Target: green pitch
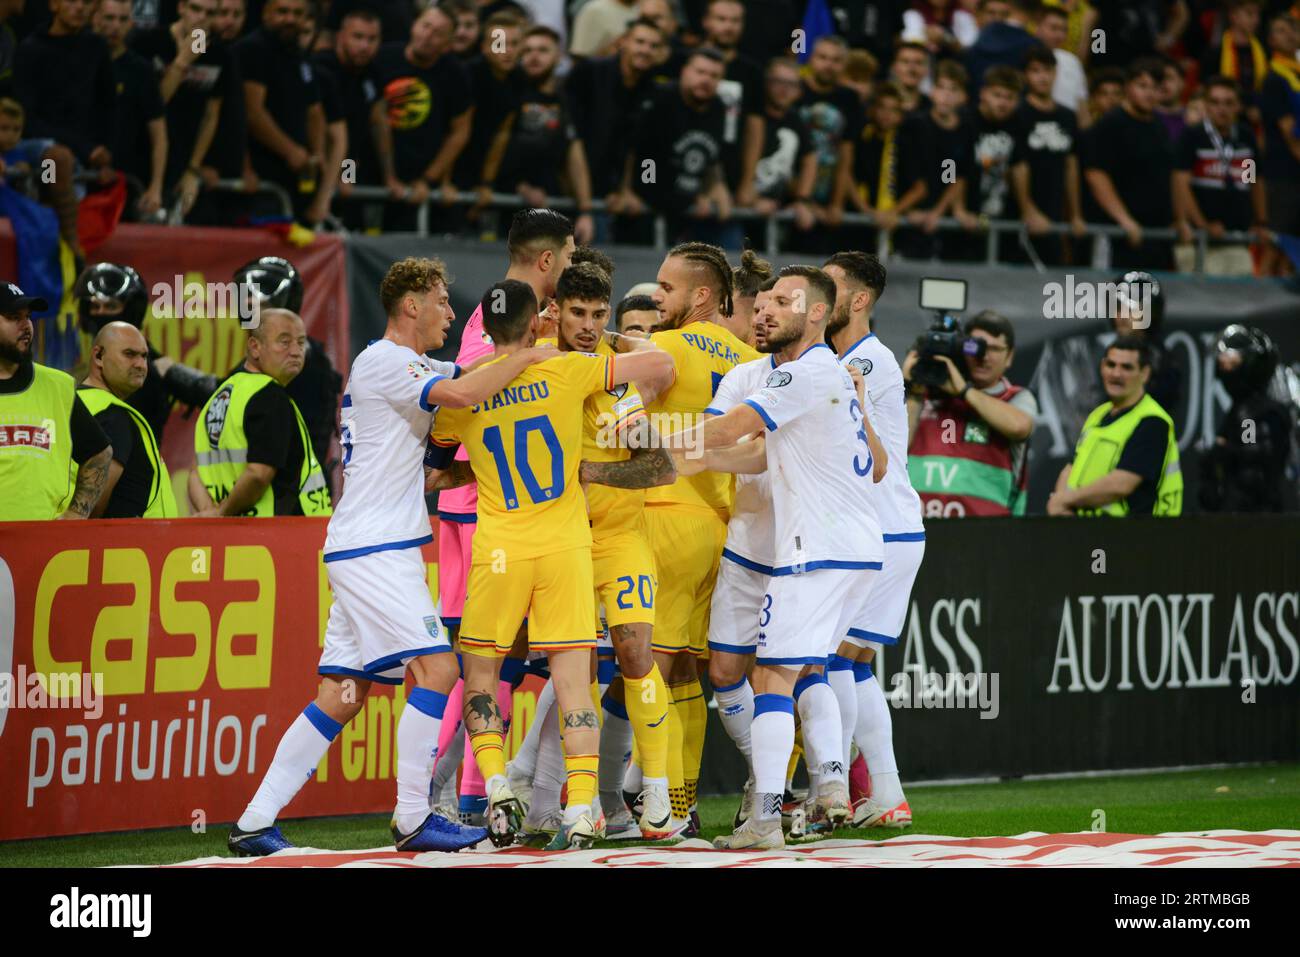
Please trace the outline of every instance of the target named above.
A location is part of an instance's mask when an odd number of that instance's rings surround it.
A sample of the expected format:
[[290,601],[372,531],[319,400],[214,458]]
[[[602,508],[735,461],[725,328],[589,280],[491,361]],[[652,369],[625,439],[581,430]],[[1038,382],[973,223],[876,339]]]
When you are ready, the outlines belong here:
[[[1300,763],[1261,767],[990,784],[914,787],[907,792],[914,818],[913,828],[903,831],[878,829],[837,831],[836,838],[881,839],[907,833],[955,836],[1011,835],[1031,831],[1052,833],[1091,830],[1104,813],[1104,830],[1114,833],[1146,833],[1227,829],[1249,830],[1300,829]],[[160,864],[226,854],[227,826],[215,825],[200,835],[184,828],[0,843],[0,866],[85,867],[124,864]],[[342,850],[382,847],[389,841],[388,814],[289,820],[281,823],[286,837],[300,846]],[[707,838],[729,831],[738,797],[703,797],[699,807]],[[628,846],[634,842],[616,842],[607,846]]]

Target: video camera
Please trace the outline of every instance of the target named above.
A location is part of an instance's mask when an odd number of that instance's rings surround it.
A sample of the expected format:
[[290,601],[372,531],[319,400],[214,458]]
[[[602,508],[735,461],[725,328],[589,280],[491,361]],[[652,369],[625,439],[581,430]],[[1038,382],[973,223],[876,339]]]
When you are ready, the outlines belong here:
[[[920,307],[924,310],[935,312],[936,316],[930,328],[920,336],[914,347],[919,357],[912,371],[912,380],[918,384],[938,388],[945,384],[949,377],[947,367],[936,358],[945,355],[955,363],[961,363],[964,357],[981,358],[984,354],[987,343],[982,339],[965,335],[953,313],[965,311],[967,285],[964,280],[929,278],[922,278],[920,286]],[[960,369],[965,374],[965,366],[961,364]]]

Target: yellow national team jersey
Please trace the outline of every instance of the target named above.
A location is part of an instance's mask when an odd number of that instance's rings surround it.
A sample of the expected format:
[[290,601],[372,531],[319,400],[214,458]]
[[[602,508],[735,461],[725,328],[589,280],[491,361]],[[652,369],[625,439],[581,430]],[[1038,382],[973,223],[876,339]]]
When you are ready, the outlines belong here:
[[[599,462],[626,461],[632,454],[622,438],[624,429],[646,416],[640,394],[629,383],[594,393],[587,397],[584,408],[584,426],[583,459]],[[587,487],[587,502],[593,537],[597,539],[620,531],[638,528],[646,497],[645,490],[621,489],[593,484]],[[603,338],[597,348],[597,354],[613,358],[614,354]]]
[[529,367],[507,387],[483,403],[460,409],[439,408],[433,429],[432,440],[443,447],[464,444],[478,483],[478,525],[472,550],[472,565],[487,564],[499,558],[524,560],[591,545],[591,534],[578,475],[583,446],[584,407],[587,395],[613,387],[614,357],[570,352]]
[[[699,414],[708,408],[723,376],[737,365],[761,357],[758,352],[718,324],[708,321],[696,321],[681,328],[654,333],[650,338],[655,345],[671,354],[675,362],[676,376],[674,384],[648,406],[653,420],[660,431],[673,431],[697,424]],[[714,509],[725,521],[731,508],[733,483],[730,475],[707,471],[680,479],[669,486],[647,490],[646,499],[649,504],[681,504]],[[678,417],[664,419],[665,415]]]

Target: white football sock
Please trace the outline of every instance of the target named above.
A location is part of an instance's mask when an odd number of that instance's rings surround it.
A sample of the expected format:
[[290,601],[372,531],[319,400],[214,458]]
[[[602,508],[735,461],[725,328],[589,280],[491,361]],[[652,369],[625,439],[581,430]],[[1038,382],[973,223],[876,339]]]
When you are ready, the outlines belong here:
[[272,762],[252,799],[239,819],[237,826],[241,831],[250,832],[271,826],[280,812],[294,797],[315,771],[329,746],[342,729],[343,725],[326,715],[313,701],[291,724],[279,742]]
[[623,786],[624,792],[636,795],[641,793],[651,779],[644,779],[641,766],[634,760],[630,760],[624,777]]
[[754,816],[756,820],[768,820],[780,817],[786,770],[794,744],[793,700],[789,697],[776,694],[755,695],[754,717],[751,726],[752,757],[755,779],[755,800]]
[[899,777],[892,742],[892,720],[889,707],[878,679],[873,673],[868,679],[856,683],[858,698],[858,713],[854,737],[867,765],[871,778],[873,800],[888,807],[893,807],[903,802],[904,796]]
[[448,808],[456,808],[458,804],[457,781],[457,772],[464,758],[466,735],[459,729],[451,738],[445,752],[436,757],[429,793],[431,807],[441,805]]
[[836,670],[827,670],[827,678],[831,689],[835,696],[839,709],[841,728],[841,759],[847,768],[850,762],[850,749],[857,722],[858,700],[855,678],[852,670],[847,667]]
[[529,813],[536,821],[542,814],[560,808],[560,792],[567,779],[567,771],[564,758],[562,738],[558,723],[558,705],[554,704],[544,713],[539,711],[536,721],[541,725],[536,765],[534,773],[532,802]]
[[518,749],[510,761],[512,769],[526,777],[531,777],[535,774],[540,737],[543,721],[555,701],[554,683],[548,680],[539,694],[536,703],[535,717]]
[[714,697],[717,702],[717,712],[724,728],[750,766],[752,775],[751,742],[751,724],[753,719],[754,699],[753,689],[747,678],[742,678],[738,684],[719,689],[714,687]]
[[611,812],[623,806],[622,790],[627,762],[630,758],[633,735],[631,724],[621,703],[604,698],[603,717],[600,729],[598,779],[600,805]]
[[422,687],[412,689],[399,719],[396,736],[397,758],[397,799],[394,818],[399,832],[409,834],[420,826],[429,814],[428,799],[439,734],[447,701],[447,695]]
[[841,742],[841,729],[837,700],[823,674],[804,679],[796,686],[797,701],[810,779],[816,774],[815,786],[831,779],[840,780],[847,788],[847,769],[840,754]]

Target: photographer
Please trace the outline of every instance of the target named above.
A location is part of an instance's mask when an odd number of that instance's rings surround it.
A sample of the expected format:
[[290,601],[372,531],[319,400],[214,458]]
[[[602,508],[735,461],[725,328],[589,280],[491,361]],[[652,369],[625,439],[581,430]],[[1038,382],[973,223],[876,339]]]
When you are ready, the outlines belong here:
[[[988,309],[969,320],[959,336],[954,328],[947,334],[928,333],[906,357],[902,369],[908,393],[909,449],[908,469],[913,487],[920,494],[926,517],[1024,514],[1028,445],[1038,411],[1037,401],[1028,389],[1011,384],[1005,375],[1014,358],[1014,332],[1009,320]],[[941,341],[965,362],[962,369],[951,354],[931,351]]]

